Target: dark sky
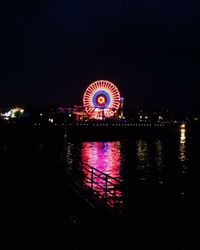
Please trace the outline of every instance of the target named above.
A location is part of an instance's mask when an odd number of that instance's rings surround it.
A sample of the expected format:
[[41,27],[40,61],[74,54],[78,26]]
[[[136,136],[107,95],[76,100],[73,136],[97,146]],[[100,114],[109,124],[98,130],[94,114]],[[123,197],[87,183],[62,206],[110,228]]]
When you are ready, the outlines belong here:
[[1,10],[1,42],[0,107],[15,105],[25,105],[29,104],[42,105],[54,104],[70,106],[74,104],[81,104],[84,91],[88,84],[98,79],[108,79],[116,84],[125,100],[125,104],[127,108],[173,109],[183,111],[199,111],[200,106],[199,95],[200,91],[199,82],[200,78],[199,73],[200,40],[199,35],[200,23],[198,7],[190,0],[131,0],[103,0],[99,1],[91,0],[76,0],[20,1],[7,1]]

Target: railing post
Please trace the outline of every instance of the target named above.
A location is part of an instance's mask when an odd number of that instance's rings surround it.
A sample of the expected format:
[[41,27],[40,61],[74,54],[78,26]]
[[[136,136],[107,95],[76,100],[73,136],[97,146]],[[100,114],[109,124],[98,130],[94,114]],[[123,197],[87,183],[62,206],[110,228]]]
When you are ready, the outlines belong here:
[[113,193],[114,197],[114,202],[113,207],[114,205],[114,211],[116,208],[116,197],[117,199],[116,194],[116,187],[114,185],[114,195]]
[[93,174],[94,168],[92,166],[91,179],[91,187],[93,190],[93,180],[94,172]]
[[108,180],[108,175],[106,175],[105,180],[105,202],[107,205],[107,197],[108,199],[107,194]]
[[85,184],[92,189],[95,194],[96,194],[103,199],[101,200],[104,201],[106,206],[112,205],[110,206],[113,207],[113,213],[118,212],[117,210],[122,207],[121,206],[121,194],[119,190],[121,185],[120,184],[122,180],[120,178],[114,177],[111,176],[91,166],[86,163],[82,163],[83,166],[85,166],[87,174],[87,181]]

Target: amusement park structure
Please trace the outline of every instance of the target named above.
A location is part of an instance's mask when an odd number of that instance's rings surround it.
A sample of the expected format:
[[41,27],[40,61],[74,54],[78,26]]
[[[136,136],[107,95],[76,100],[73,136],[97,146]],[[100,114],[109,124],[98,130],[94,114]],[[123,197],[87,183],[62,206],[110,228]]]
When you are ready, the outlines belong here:
[[83,97],[83,105],[82,109],[81,106],[76,106],[74,112],[75,115],[77,120],[91,119],[95,120],[116,119],[123,119],[123,102],[124,98],[121,97],[118,88],[111,82],[107,80],[97,80],[89,85],[85,91]]

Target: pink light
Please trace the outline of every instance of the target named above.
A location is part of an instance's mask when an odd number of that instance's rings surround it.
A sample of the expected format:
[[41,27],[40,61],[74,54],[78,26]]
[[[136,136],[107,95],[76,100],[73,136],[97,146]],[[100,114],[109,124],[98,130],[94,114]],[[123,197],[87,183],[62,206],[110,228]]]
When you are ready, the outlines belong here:
[[[82,162],[86,163],[90,166],[91,166],[100,171],[113,177],[119,177],[120,175],[121,159],[120,146],[120,142],[83,142],[82,145],[82,153],[81,151],[82,158]],[[103,197],[105,196],[105,190],[100,188],[100,186],[105,187],[106,184],[104,179],[100,178],[103,176],[97,176],[93,175],[93,182],[97,182],[92,185],[93,190],[97,192]],[[84,179],[83,181],[85,185],[91,187],[91,182],[88,182],[88,178],[89,180],[92,176],[91,175],[90,169],[87,165],[85,170],[83,170],[84,175]],[[116,190],[116,196],[121,198],[122,194],[120,190]],[[117,184],[114,179],[113,181],[113,185]]]

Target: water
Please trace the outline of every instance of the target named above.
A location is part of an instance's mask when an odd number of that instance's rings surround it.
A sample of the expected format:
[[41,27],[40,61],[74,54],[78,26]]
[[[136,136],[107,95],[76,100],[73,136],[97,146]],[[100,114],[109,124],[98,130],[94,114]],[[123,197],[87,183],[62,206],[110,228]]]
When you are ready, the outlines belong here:
[[[138,135],[131,138],[117,141],[81,142],[69,142],[67,149],[67,161],[68,165],[75,166],[82,161],[97,169],[114,177],[118,177],[122,179],[123,184],[120,195],[123,197],[123,203],[124,227],[120,233],[120,236],[130,234],[129,227],[137,231],[137,237],[138,242],[142,241],[141,246],[146,246],[144,239],[145,237],[149,239],[155,247],[159,248],[153,236],[168,241],[164,246],[169,247],[175,246],[179,249],[187,249],[186,245],[192,246],[196,234],[195,225],[198,226],[198,206],[200,182],[199,181],[199,133],[182,129],[177,132],[168,132],[152,136],[145,135],[145,136]],[[83,179],[87,177],[82,169],[83,173]],[[163,245],[160,249],[164,249]],[[193,242],[190,241],[191,237]]]
[[[65,217],[82,213],[82,207],[78,205],[73,206],[74,198],[70,196],[66,189],[67,181],[64,171],[76,170],[76,177],[81,176],[82,184],[89,185],[86,179],[86,172],[78,165],[82,161],[93,166],[103,172],[122,180],[121,193],[116,193],[123,198],[123,213],[119,220],[120,227],[116,227],[115,234],[109,233],[110,228],[100,228],[98,238],[103,239],[107,233],[116,242],[115,246],[121,246],[121,249],[145,249],[149,248],[158,249],[198,249],[199,205],[199,192],[200,188],[199,173],[199,145],[200,133],[187,129],[176,132],[167,132],[151,135],[127,135],[126,139],[114,141],[98,141],[94,142],[88,141],[78,142],[72,141],[67,143],[65,170],[61,162],[61,152],[63,148],[63,138],[59,141],[53,140],[49,133],[44,137],[26,136],[22,137],[20,132],[15,137],[5,133],[5,141],[1,140],[0,145],[1,167],[1,206],[2,210],[1,217],[1,227],[6,245],[13,243],[17,246],[22,246],[26,249],[33,245],[37,247],[41,242],[44,248],[54,245],[54,249],[64,249],[69,248],[69,242],[73,244],[78,235],[69,228],[66,232],[60,225]],[[88,216],[84,220],[86,224],[94,220]],[[105,185],[97,177],[96,182]],[[125,246],[126,241],[131,247]],[[56,132],[53,138],[57,138]],[[94,190],[98,187],[94,185]]]
[[67,165],[73,167],[79,164],[79,162],[83,162],[113,177],[120,177],[127,186],[132,185],[129,183],[132,183],[154,189],[158,186],[167,186],[173,189],[174,194],[180,197],[187,195],[193,188],[195,176],[198,171],[198,146],[199,140],[197,135],[191,133],[187,133],[186,129],[182,129],[176,133],[169,133],[153,137],[146,136],[145,138],[140,137],[133,138],[129,140],[114,141],[82,142],[68,142],[67,147]]

